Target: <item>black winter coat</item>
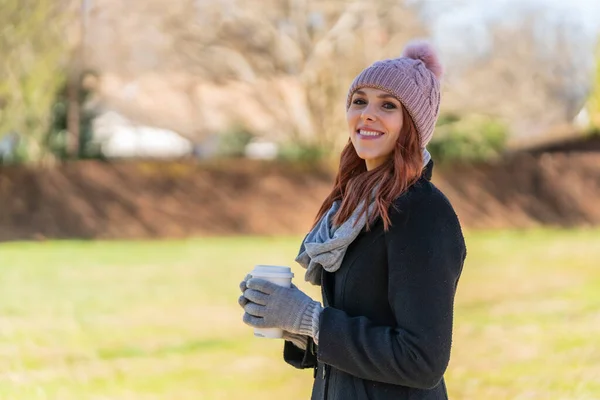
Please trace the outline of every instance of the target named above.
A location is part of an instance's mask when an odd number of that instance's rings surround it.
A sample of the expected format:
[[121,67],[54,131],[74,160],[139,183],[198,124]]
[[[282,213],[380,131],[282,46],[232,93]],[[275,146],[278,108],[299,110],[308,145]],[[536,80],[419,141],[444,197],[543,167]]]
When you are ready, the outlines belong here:
[[431,161],[424,171],[423,176],[394,202],[395,207],[390,208],[391,228],[384,233],[382,220],[378,219],[369,231],[363,230],[347,250],[340,269],[334,273],[322,272],[322,291],[324,306],[320,321],[319,346],[309,340],[309,348],[305,351],[296,347],[290,342],[284,342],[284,360],[297,368],[314,368],[313,400],[410,400],[439,400],[448,398],[443,375],[449,362],[451,345],[454,297],[466,254],[465,244],[458,219],[449,201],[430,181],[433,166]]

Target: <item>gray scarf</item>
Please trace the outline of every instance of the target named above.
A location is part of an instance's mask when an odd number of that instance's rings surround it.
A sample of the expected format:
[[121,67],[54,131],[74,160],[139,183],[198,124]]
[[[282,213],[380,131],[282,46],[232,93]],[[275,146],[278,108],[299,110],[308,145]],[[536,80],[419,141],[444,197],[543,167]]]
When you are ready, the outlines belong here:
[[[331,273],[337,271],[340,267],[348,247],[365,227],[368,217],[373,212],[376,205],[374,196],[372,196],[368,208],[368,212],[359,217],[365,206],[365,202],[355,209],[351,216],[339,226],[333,225],[333,218],[339,209],[342,202],[336,200],[331,207],[321,218],[315,226],[306,236],[301,245],[299,253],[295,260],[306,270],[305,280],[314,285],[320,285],[322,268]],[[427,150],[423,148],[423,159],[425,166],[431,158]]]
[[[332,220],[342,204],[339,200],[334,202],[332,206],[307,235],[301,244],[300,251],[295,260],[304,268],[306,269],[305,280],[315,285],[321,285],[321,270],[322,268],[329,272],[334,272],[338,270],[342,262],[347,248],[359,234],[366,224],[367,214],[359,218],[359,216],[364,207],[365,202],[354,210],[353,214],[344,222],[339,226],[334,226]],[[374,198],[369,204],[368,214],[371,215],[375,205]]]

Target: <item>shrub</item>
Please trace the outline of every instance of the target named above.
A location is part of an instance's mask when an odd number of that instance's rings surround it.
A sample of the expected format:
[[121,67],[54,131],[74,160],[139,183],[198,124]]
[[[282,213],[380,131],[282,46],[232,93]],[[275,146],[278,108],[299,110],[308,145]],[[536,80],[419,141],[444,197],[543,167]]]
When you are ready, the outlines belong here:
[[217,155],[219,157],[234,158],[239,158],[244,157],[246,147],[254,137],[252,133],[240,125],[236,125],[228,131],[218,136]]
[[326,147],[322,145],[298,142],[289,142],[281,147],[278,156],[279,160],[303,163],[308,162],[308,163],[319,162],[327,158],[331,155],[331,151]]
[[454,116],[441,118],[432,141],[427,147],[434,159],[439,162],[464,161],[489,161],[501,155],[505,148],[508,133],[506,125],[496,119],[478,115],[472,115],[459,118]]

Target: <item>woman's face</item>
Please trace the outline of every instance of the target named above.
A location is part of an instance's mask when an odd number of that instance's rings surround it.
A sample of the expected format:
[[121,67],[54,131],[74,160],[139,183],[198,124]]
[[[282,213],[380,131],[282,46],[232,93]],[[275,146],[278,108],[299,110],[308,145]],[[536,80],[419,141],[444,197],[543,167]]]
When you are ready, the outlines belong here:
[[361,88],[352,94],[351,103],[346,116],[349,129],[350,138],[359,157],[365,160],[367,170],[371,170],[383,164],[392,154],[399,136],[403,123],[402,105],[396,98],[383,90],[372,88]]

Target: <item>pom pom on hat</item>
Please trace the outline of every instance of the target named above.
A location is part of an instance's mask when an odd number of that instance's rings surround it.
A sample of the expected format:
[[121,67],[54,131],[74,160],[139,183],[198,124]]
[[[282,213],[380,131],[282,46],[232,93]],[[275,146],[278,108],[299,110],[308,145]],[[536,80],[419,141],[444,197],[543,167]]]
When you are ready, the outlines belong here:
[[443,68],[438,56],[432,45],[426,41],[418,40],[420,41],[412,41],[407,44],[402,54],[403,57],[412,58],[410,59],[420,60],[425,64],[426,68],[434,74],[439,81],[443,73]]

